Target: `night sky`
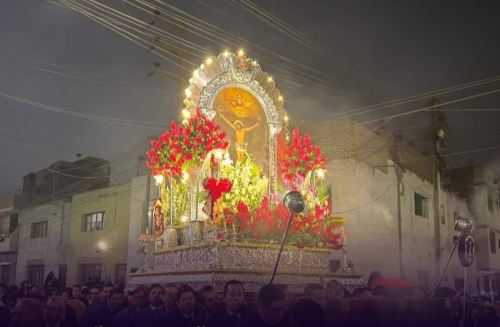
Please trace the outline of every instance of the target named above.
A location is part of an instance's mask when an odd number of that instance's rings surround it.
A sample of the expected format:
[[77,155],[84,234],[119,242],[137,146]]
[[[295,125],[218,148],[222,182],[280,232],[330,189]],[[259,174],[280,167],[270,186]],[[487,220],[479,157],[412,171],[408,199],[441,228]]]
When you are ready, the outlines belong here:
[[[306,119],[313,120],[338,119],[346,115],[361,123],[424,107],[428,98],[358,115],[351,115],[359,108],[500,75],[500,1],[257,1],[253,2],[302,33],[307,42],[302,42],[264,22],[240,2],[232,0],[169,1],[174,6],[245,40],[238,42],[227,40],[225,46],[235,52],[240,46],[261,63],[263,69],[272,73],[285,98],[286,106],[292,120]],[[20,189],[23,175],[41,169],[58,160],[76,160],[76,153],[106,158],[112,162],[112,183],[125,182],[137,174],[138,157],[146,151],[148,137],[155,136],[173,119],[179,119],[181,92],[178,82],[156,73],[148,77],[154,62],[161,62],[161,67],[171,72],[180,72],[177,67],[79,14],[47,1],[35,0],[5,0],[0,2],[0,166],[1,175],[0,195],[8,195]],[[500,92],[444,107],[450,127],[447,140],[448,153],[482,150],[462,155],[452,155],[447,159],[451,167],[471,162],[488,165],[500,173]],[[408,140],[429,141],[429,113],[424,112],[393,119],[388,122],[381,120],[365,125],[373,130],[382,124],[385,130],[402,132]],[[500,81],[490,83],[439,96],[441,103],[500,89]],[[98,0],[119,10],[149,22],[155,18],[120,0]],[[187,32],[183,37],[217,54],[226,47]],[[192,57],[188,60],[201,65],[202,59]],[[292,76],[282,69],[292,65]],[[421,150],[431,149],[424,143]]]

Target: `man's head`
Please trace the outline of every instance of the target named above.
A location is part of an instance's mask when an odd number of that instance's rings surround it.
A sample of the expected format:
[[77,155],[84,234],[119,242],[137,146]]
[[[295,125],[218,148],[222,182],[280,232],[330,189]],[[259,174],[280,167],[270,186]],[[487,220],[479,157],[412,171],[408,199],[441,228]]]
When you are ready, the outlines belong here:
[[171,310],[175,308],[176,307],[177,299],[177,286],[174,284],[167,284],[165,287],[165,295],[163,300],[167,310]]
[[342,284],[339,281],[335,280],[331,280],[326,283],[326,297],[329,299],[338,299],[344,297],[344,288]]
[[12,311],[11,316],[11,326],[34,326],[43,320],[43,314],[40,302],[39,300],[26,298],[20,298],[16,303]]
[[79,299],[81,297],[81,293],[82,289],[80,285],[74,285],[72,289],[72,297],[76,299]]
[[217,294],[215,290],[212,286],[203,286],[198,293],[198,301],[201,306],[202,310],[206,313],[211,313],[216,311],[218,305],[217,298]]
[[304,292],[305,296],[313,300],[322,305],[326,302],[326,294],[325,290],[323,286],[319,284],[311,283],[313,284],[307,284],[305,287]]
[[143,286],[138,286],[131,292],[132,298],[131,305],[135,307],[141,307],[141,308],[146,306],[148,302],[148,290]]
[[243,283],[237,280],[229,280],[224,286],[224,301],[228,310],[232,312],[238,312],[242,309],[244,301],[244,290]]
[[196,303],[195,298],[196,300],[196,294],[195,292],[190,286],[186,285],[181,285],[178,290],[177,299],[177,304],[178,308],[182,313],[186,314],[190,314],[194,312],[195,307]]
[[105,300],[107,300],[109,296],[110,291],[113,289],[113,285],[107,284],[103,287],[102,296],[102,298]]
[[101,288],[98,286],[93,286],[90,290],[90,299],[92,303],[99,302],[101,299]]
[[107,302],[109,307],[111,311],[114,311],[118,309],[123,306],[124,298],[123,290],[119,288],[112,288],[109,292]]
[[163,298],[165,294],[165,291],[163,287],[159,284],[154,284],[149,288],[148,293],[148,300],[151,306],[158,307],[162,305],[163,305]]
[[57,323],[63,320],[65,315],[65,304],[64,300],[61,296],[52,296],[48,298],[45,302],[43,306],[43,316],[44,322],[48,325],[52,325]]
[[281,324],[284,318],[287,307],[287,303],[286,296],[283,290],[277,286],[272,284],[267,284],[262,287],[259,291],[258,296],[258,310],[259,314],[264,321],[268,324],[272,326],[277,326]]

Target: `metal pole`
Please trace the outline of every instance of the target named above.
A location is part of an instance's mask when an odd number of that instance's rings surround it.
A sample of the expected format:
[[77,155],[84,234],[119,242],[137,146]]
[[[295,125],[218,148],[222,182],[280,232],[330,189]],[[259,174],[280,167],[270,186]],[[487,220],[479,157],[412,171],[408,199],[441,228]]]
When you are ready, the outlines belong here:
[[290,213],[288,222],[284,233],[282,239],[280,247],[271,278],[269,283],[272,284],[275,278],[275,277],[279,263],[284,247],[289,230],[290,227],[293,219],[294,212],[292,210]]
[[465,326],[466,310],[466,294],[467,276],[467,267],[464,267],[464,276],[463,295],[463,305],[462,322],[462,326]]
[[171,172],[170,175],[170,180],[169,184],[170,192],[170,227],[173,227],[173,222],[174,206],[173,187],[173,176]]

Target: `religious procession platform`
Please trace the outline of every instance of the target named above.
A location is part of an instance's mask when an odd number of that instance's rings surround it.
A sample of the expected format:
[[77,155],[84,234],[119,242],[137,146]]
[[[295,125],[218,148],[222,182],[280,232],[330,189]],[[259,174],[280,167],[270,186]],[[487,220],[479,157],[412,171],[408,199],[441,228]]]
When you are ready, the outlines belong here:
[[[131,275],[130,286],[145,284],[159,283],[163,284],[170,283],[187,283],[196,288],[211,284],[217,291],[222,292],[224,283],[232,279],[237,279],[244,283],[247,292],[254,293],[264,284],[269,281],[279,248],[279,244],[273,244],[242,242],[223,242],[217,243],[192,246],[188,245],[153,251],[153,267]],[[335,279],[349,285],[359,285],[361,276],[356,274],[330,274],[330,248],[299,248],[295,246],[286,246],[282,255],[275,283],[288,285],[290,292],[299,293],[303,291],[304,285],[311,283],[323,284],[330,280]]]
[[[224,283],[231,279],[242,280],[249,292],[255,292],[264,284],[270,281],[279,250],[278,242],[285,238],[288,244],[279,263],[275,283],[288,284],[291,292],[301,292],[306,283],[324,283],[331,279],[339,280],[345,285],[360,285],[360,276],[353,273],[348,258],[343,218],[333,216],[331,187],[325,179],[327,160],[318,146],[312,144],[311,136],[296,129],[290,134],[288,130],[289,118],[284,108],[284,99],[273,77],[262,70],[260,65],[240,51],[236,54],[226,51],[216,56],[210,57],[194,71],[185,92],[182,124],[172,122],[168,129],[151,142],[151,147],[147,153],[147,163],[158,187],[158,197],[149,207],[151,220],[138,241],[144,250],[144,263],[140,271],[131,275],[129,285],[160,283],[187,283],[195,287],[212,284],[220,292]],[[342,274],[332,274],[330,266],[332,250],[342,250],[344,254],[341,267]],[[299,211],[292,210],[281,200],[290,192],[300,195],[303,203]]]

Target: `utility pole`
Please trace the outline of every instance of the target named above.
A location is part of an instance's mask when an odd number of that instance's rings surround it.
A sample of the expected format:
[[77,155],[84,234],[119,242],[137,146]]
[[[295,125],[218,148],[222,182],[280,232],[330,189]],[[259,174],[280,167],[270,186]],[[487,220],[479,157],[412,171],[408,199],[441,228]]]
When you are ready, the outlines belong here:
[[401,135],[394,135],[392,139],[393,139],[391,153],[392,159],[394,163],[393,165],[395,172],[396,177],[397,203],[397,216],[398,238],[398,254],[399,274],[401,279],[405,278],[403,258],[403,248],[402,225],[401,198],[403,196],[402,173],[402,169],[398,149],[398,144],[401,140]]
[[443,151],[445,150],[444,141],[447,126],[445,114],[439,111],[440,102],[437,98],[433,98],[428,102],[427,106],[431,106],[430,113],[431,111],[431,135],[434,147],[434,173],[435,181],[434,186],[435,190],[434,194],[435,206],[434,204],[435,218],[434,222],[435,250],[436,272],[436,276],[439,276],[441,269],[441,220],[443,212],[441,210],[441,173],[445,166],[442,156]]

